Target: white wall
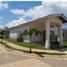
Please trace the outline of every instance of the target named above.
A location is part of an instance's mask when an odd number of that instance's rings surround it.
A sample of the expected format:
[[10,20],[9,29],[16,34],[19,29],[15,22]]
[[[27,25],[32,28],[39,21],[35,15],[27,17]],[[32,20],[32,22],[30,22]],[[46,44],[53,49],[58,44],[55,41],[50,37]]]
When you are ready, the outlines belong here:
[[54,27],[49,28],[51,29],[49,30],[54,31],[55,35],[58,35],[58,28],[55,24]]
[[[29,26],[27,24],[26,26],[18,27],[11,30],[10,29],[10,34],[9,35],[11,39],[17,39],[19,31],[22,32],[25,30],[29,30]],[[38,42],[43,40],[43,36],[40,34],[41,35],[37,35],[33,34],[32,39],[32,41],[34,41]],[[32,28],[36,28],[41,30],[43,33],[43,28],[44,26],[44,31],[45,29],[45,25],[42,27],[40,24],[40,26],[38,25],[39,26],[35,25],[34,27],[34,24]],[[24,41],[26,42],[30,42],[30,38],[27,34],[27,36],[23,36]],[[58,28],[56,26],[53,28],[50,29],[53,30],[55,33],[56,34],[58,35]]]
[[[19,34],[23,32],[25,31],[23,30],[29,30],[29,26],[25,26],[21,27],[15,28],[11,30],[10,31],[9,37],[12,39],[17,39],[18,35]],[[23,36],[24,41],[29,41],[29,39],[30,39],[28,35],[27,36]]]
[[41,43],[42,39],[42,36],[40,34],[38,35],[33,34],[32,39],[33,42],[39,42],[40,41]]
[[17,39],[17,33],[10,33],[9,35],[11,39]]
[[[9,35],[11,39],[16,39],[18,36],[19,31],[22,32],[25,30],[29,30],[29,26],[22,26],[24,27],[20,27],[10,30],[10,35]],[[42,41],[42,36],[40,34],[38,35],[33,34],[32,39],[33,42],[37,42]],[[27,36],[23,36],[23,40],[26,42],[30,42],[30,38],[28,34]],[[39,29],[38,26],[37,28]],[[35,27],[34,26],[34,28],[35,28]],[[15,36],[15,34],[16,34],[16,35]],[[14,37],[13,38],[13,36],[14,36]]]

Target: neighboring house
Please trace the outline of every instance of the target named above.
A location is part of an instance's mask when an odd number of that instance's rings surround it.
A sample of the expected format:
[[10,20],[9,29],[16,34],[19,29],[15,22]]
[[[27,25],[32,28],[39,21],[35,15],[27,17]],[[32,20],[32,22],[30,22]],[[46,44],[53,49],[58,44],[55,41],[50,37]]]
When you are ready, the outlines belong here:
[[[67,22],[67,21],[66,17],[62,14],[52,14],[47,16],[31,21],[32,22],[29,22],[25,23],[18,26],[17,26],[10,28],[9,29],[10,34],[9,35],[11,39],[17,39],[20,35],[22,32],[27,31],[31,28],[35,28],[41,31],[42,33],[37,36],[33,34],[32,38],[32,42],[44,42],[45,48],[50,48],[51,44],[49,43],[54,42],[59,42],[59,46],[62,47],[63,47],[63,28],[62,27],[63,23]],[[29,36],[27,35],[28,36],[23,36],[24,41],[29,42],[30,40]]]

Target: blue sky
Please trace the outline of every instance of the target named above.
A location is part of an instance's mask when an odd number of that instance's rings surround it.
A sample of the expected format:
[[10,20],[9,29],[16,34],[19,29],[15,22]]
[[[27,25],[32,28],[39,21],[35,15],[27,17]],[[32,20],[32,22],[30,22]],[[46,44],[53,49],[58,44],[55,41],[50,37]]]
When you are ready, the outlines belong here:
[[[65,2],[61,1],[61,0],[54,2],[50,2],[46,0],[44,1],[19,1],[21,2],[17,1],[9,1],[11,2],[5,1],[7,2],[3,1],[5,2],[0,2],[0,27],[8,26],[9,27],[18,26],[16,25],[22,24],[35,19],[45,16],[46,15],[53,14],[57,13],[55,14],[59,14],[63,13],[67,18],[67,8],[66,10],[67,6],[67,1]],[[67,29],[67,25],[65,23],[64,28]]]
[[[2,5],[0,9],[0,27],[4,26],[10,23],[11,25],[11,21],[15,20],[19,21],[18,20],[19,17],[23,17],[25,15],[23,14],[22,14],[24,10],[25,12],[28,11],[29,9],[33,9],[36,5],[37,6],[41,5],[41,1],[39,2],[33,1],[35,2],[31,1],[32,2],[26,1],[27,2],[23,1],[24,2],[20,1],[22,2],[13,1],[11,2],[1,2],[1,6]],[[21,14],[16,14],[18,13],[15,14],[10,11],[12,10],[16,11],[15,10],[19,12],[21,10]],[[31,17],[26,16],[24,19],[26,20],[31,19]],[[7,8],[6,6],[7,4]],[[16,23],[17,23],[17,22],[16,21]],[[19,22],[18,21],[18,23],[19,23]]]

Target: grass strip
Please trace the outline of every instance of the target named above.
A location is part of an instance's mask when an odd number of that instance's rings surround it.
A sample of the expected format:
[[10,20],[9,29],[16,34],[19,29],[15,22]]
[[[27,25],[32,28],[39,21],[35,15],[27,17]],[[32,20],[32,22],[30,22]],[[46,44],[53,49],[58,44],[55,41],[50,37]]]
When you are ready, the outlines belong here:
[[[64,53],[55,53],[43,52],[31,52],[37,54],[41,54],[52,55],[67,55]],[[6,44],[8,43],[3,43],[4,46],[9,49],[20,51],[24,52],[29,53],[29,51],[18,49],[15,48],[8,45]]]

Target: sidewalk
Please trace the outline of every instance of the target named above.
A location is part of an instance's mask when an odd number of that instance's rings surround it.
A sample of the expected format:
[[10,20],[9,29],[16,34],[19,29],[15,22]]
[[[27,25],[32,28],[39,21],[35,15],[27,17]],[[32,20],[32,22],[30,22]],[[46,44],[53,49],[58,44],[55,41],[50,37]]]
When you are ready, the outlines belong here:
[[19,61],[12,63],[1,65],[0,66],[1,67],[51,67],[51,66],[45,63],[40,61],[41,60],[33,59],[27,59],[29,60]]
[[22,51],[21,55],[19,52],[8,51],[4,46],[0,44],[0,67],[42,67],[40,66],[45,67],[51,67],[49,64],[42,62],[36,58],[30,57],[30,54],[28,57],[28,54],[24,54]]
[[[67,48],[62,48],[64,49],[54,50],[44,50],[40,49],[42,50],[38,49],[32,49],[32,52],[42,52],[55,53],[63,53],[67,54]],[[8,43],[6,44],[14,48],[22,50],[29,51],[29,48],[23,47],[20,46],[10,42],[6,41],[4,41]]]

